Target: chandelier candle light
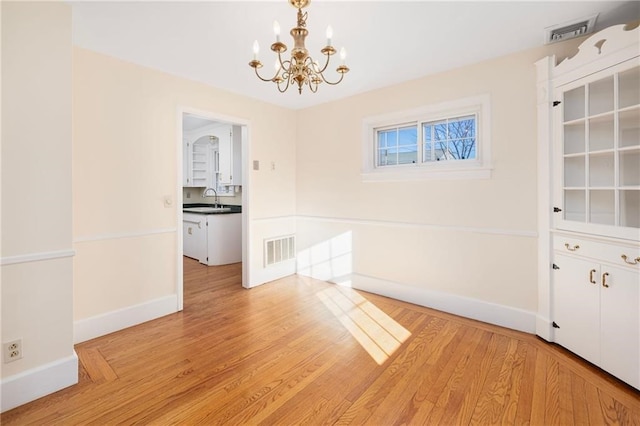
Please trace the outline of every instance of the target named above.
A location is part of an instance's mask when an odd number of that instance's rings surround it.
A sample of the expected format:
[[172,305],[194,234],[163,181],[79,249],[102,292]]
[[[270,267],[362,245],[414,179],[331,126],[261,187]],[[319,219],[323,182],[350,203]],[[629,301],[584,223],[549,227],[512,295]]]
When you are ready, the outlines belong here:
[[331,39],[333,35],[333,30],[331,26],[326,27],[327,44],[320,52],[327,57],[324,65],[321,69],[318,62],[311,58],[305,46],[305,39],[308,34],[306,27],[307,12],[303,13],[302,9],[309,5],[310,0],[289,0],[290,4],[298,9],[297,16],[297,26],[291,29],[290,33],[294,41],[294,46],[291,52],[291,59],[283,60],[282,55],[287,49],[286,45],[280,41],[280,28],[278,21],[274,22],[274,32],[277,40],[271,45],[271,50],[277,53],[278,57],[274,65],[275,69],[274,77],[267,79],[260,76],[257,69],[262,67],[262,63],[258,60],[259,46],[257,40],[253,44],[254,59],[248,64],[255,70],[256,74],[261,80],[275,82],[279,91],[284,93],[294,81],[298,85],[298,92],[302,94],[302,89],[305,84],[315,93],[320,83],[324,82],[331,85],[336,85],[341,82],[344,76],[349,70],[345,63],[346,52],[343,47],[340,52],[341,63],[335,70],[341,75],[337,81],[331,82],[325,78],[324,73],[328,66],[332,55],[337,52],[331,44]]

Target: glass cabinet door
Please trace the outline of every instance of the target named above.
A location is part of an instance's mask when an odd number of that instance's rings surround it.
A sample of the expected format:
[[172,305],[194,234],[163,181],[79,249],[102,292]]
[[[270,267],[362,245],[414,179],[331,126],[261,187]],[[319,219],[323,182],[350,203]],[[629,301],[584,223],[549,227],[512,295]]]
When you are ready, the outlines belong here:
[[[562,171],[557,181],[561,182],[562,218],[557,227],[580,231],[610,234],[612,228],[631,228],[631,236],[637,235],[640,228],[640,68],[636,59],[635,65],[623,64],[618,67],[618,71],[609,71],[608,75],[592,76],[571,84],[561,90],[560,134],[561,148],[559,155]],[[624,234],[624,230],[620,229],[619,234]]]

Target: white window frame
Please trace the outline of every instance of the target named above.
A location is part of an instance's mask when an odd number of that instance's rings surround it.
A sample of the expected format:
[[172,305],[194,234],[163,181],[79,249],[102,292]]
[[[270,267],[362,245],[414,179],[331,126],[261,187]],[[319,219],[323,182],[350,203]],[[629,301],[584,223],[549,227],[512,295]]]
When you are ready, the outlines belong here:
[[[389,113],[363,119],[362,171],[361,175],[364,182],[388,181],[401,181],[435,179],[486,179],[491,177],[491,148],[490,125],[491,121],[490,98],[488,94],[428,105],[416,109]],[[418,131],[418,150],[423,151],[422,128],[422,123],[465,116],[465,115],[476,115],[476,159],[454,160],[435,162],[418,162],[411,164],[377,166],[377,131],[387,127],[402,126],[409,124],[416,124]]]

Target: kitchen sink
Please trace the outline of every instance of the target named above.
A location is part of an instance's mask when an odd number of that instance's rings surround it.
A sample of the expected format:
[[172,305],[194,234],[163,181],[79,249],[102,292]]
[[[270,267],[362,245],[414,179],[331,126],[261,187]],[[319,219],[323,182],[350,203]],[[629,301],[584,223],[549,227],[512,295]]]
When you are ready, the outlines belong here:
[[231,211],[231,207],[191,207],[187,208],[183,208],[183,212],[196,213],[209,213],[226,212]]

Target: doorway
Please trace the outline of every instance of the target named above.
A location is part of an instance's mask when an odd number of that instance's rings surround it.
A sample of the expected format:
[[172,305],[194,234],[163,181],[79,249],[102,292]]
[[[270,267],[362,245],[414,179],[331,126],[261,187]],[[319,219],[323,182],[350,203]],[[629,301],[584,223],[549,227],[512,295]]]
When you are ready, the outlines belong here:
[[[178,220],[176,258],[178,311],[182,310],[184,302],[184,277],[183,258],[185,254],[194,257],[193,246],[195,240],[194,235],[197,231],[205,231],[202,227],[189,229],[190,223],[185,222],[185,218],[192,219],[192,212],[183,213],[183,205],[215,207],[222,209],[209,214],[199,213],[198,219],[205,218],[212,222],[223,221],[222,228],[229,230],[227,222],[240,223],[238,231],[240,242],[240,257],[242,264],[242,283],[246,288],[249,281],[249,234],[248,221],[250,176],[249,169],[249,123],[242,119],[187,107],[179,107],[177,117],[177,165],[176,208]],[[205,256],[198,259],[202,264],[215,265],[219,262],[234,262],[236,258],[232,256]],[[216,239],[211,238],[211,243],[200,246],[199,250],[209,250],[213,253],[217,250],[223,249],[224,243],[219,249],[215,247]],[[189,245],[189,250],[185,253],[185,244]],[[238,222],[236,214],[241,218]]]

